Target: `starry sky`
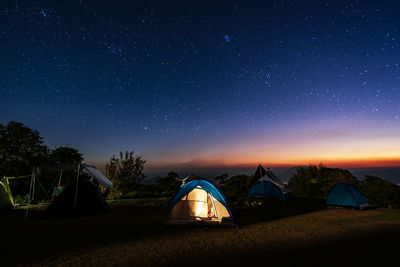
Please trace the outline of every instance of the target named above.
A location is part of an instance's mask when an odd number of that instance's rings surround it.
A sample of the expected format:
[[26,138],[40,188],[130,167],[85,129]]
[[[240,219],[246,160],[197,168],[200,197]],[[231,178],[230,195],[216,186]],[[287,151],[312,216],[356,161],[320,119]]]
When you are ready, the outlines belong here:
[[0,2],[0,123],[5,124],[14,119],[40,131],[49,147],[69,145],[84,153],[86,162],[102,164],[113,154],[123,150],[133,150],[147,159],[146,168],[181,168],[231,166],[256,166],[259,162],[271,166],[285,166],[323,162],[333,166],[400,166],[400,1],[130,1],[126,0],[92,1],[13,1]]

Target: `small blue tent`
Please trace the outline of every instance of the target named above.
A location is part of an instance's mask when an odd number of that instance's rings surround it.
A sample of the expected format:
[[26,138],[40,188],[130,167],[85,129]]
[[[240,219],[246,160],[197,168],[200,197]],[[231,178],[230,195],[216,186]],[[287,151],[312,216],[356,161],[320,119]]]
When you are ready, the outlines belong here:
[[168,218],[164,223],[168,225],[174,225],[200,223],[225,224],[234,225],[234,221],[233,216],[225,200],[225,198],[219,190],[212,184],[204,180],[193,180],[184,185],[178,192],[172,201],[169,207],[169,214]]
[[355,207],[362,209],[370,206],[367,199],[365,198],[357,188],[350,184],[339,183],[334,186],[331,190],[326,200],[326,205],[337,206]]
[[283,193],[276,185],[271,182],[267,181],[258,181],[250,190],[248,194],[246,195],[249,197],[258,196],[271,198],[275,198],[284,200],[285,198],[284,194]]

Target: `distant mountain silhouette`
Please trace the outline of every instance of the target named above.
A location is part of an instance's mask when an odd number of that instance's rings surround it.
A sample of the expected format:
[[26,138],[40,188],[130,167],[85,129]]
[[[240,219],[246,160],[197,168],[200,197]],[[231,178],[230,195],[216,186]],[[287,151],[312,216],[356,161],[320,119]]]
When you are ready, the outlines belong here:
[[[187,169],[175,170],[180,177],[185,177],[190,174],[195,174],[203,177],[207,179],[212,180],[216,177],[224,173],[228,173],[230,177],[240,174],[253,175],[255,170],[257,166],[252,167],[241,168],[229,167],[225,167],[217,168],[215,167],[209,168]],[[363,181],[365,175],[376,176],[386,179],[395,183],[400,183],[400,167],[376,167],[372,168],[343,168],[348,170],[355,176],[359,179]],[[302,167],[308,167],[306,166],[294,166],[292,167],[270,167],[270,168],[282,182],[288,182],[292,175],[296,173],[296,169]],[[167,171],[153,171],[149,170],[145,173],[147,178],[142,182],[146,184],[151,184],[155,182],[162,177],[166,177],[168,173],[174,169],[172,168]],[[333,166],[327,166],[330,167],[335,167]],[[267,165],[264,166],[268,167]]]

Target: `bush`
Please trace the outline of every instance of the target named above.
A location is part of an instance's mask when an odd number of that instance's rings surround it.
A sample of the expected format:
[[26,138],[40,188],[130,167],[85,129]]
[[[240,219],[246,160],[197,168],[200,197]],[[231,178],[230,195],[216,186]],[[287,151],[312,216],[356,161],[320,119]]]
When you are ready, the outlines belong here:
[[163,196],[173,196],[178,192],[181,187],[182,182],[176,179],[180,179],[177,173],[170,171],[172,172],[169,172],[167,177],[161,178],[157,180],[155,186],[155,190],[152,192],[158,192]]
[[143,173],[144,165],[146,161],[142,160],[141,156],[134,156],[132,151],[126,151],[125,153],[121,152],[118,159],[114,154],[107,165],[106,163],[106,176],[110,179],[113,184],[110,195],[111,199],[115,198],[119,198],[120,195],[124,195],[136,189],[135,188],[145,177]]
[[397,185],[391,182],[378,177],[372,176],[368,176],[366,175],[364,180],[360,184],[359,188],[360,190],[368,200],[371,205],[385,207],[400,208],[400,187]]
[[29,196],[27,195],[16,195],[14,198],[14,203],[17,205],[27,205],[28,203]]
[[242,196],[246,195],[250,188],[252,177],[253,176],[241,175],[237,175],[225,181],[223,185],[221,185],[221,189],[223,193],[227,196]]
[[290,189],[295,197],[307,198],[314,199],[326,199],[327,195],[335,183],[344,183],[356,185],[358,184],[358,180],[348,171],[343,169],[335,168],[329,168],[321,164],[319,166],[311,165],[308,167],[303,167],[297,168],[297,172],[291,178],[288,184],[289,189]]

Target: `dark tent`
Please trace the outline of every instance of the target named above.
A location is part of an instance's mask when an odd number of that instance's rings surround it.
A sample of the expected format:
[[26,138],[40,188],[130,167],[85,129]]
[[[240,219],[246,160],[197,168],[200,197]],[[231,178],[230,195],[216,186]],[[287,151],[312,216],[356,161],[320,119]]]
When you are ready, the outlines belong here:
[[284,200],[285,198],[284,194],[283,193],[276,185],[271,182],[267,181],[258,181],[250,190],[248,194],[246,195],[249,197],[258,196],[262,197],[275,198]]
[[264,167],[263,168],[261,164],[258,165],[260,166],[258,166],[256,171],[254,175],[254,179],[257,181],[259,180],[266,175],[267,175],[267,172]]
[[357,188],[350,184],[339,183],[334,186],[331,190],[326,200],[326,205],[337,206],[355,207],[362,209],[370,206],[367,200],[361,193]]
[[74,182],[69,185],[58,195],[47,209],[44,216],[49,217],[59,217],[78,216],[93,215],[101,213],[105,211],[107,207],[107,204],[105,199],[101,193],[99,187],[92,182],[86,179],[80,179],[78,185],[76,201],[75,212],[74,213],[74,209],[76,186],[76,182]]

